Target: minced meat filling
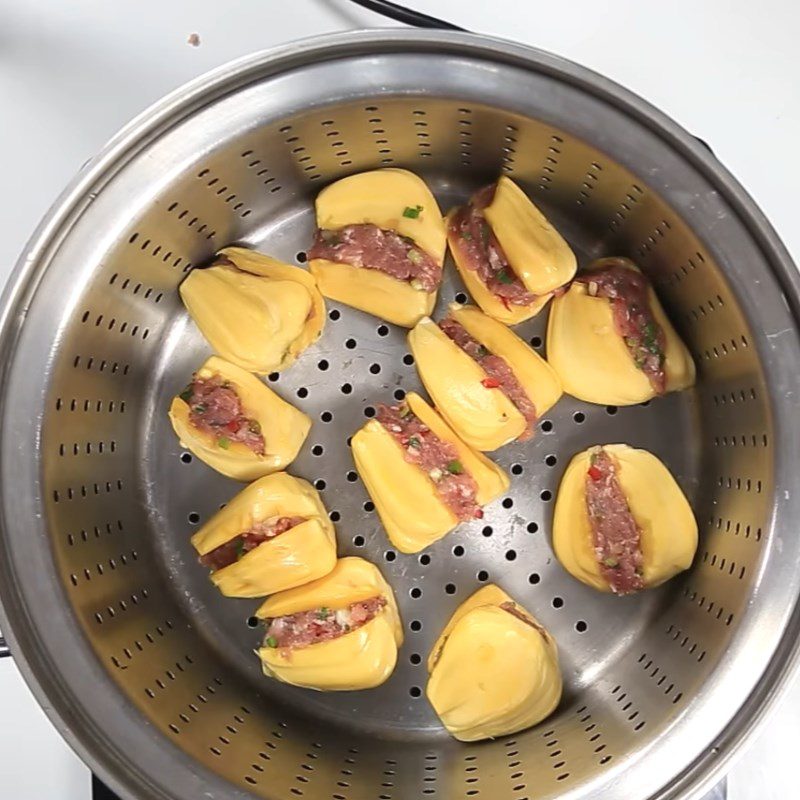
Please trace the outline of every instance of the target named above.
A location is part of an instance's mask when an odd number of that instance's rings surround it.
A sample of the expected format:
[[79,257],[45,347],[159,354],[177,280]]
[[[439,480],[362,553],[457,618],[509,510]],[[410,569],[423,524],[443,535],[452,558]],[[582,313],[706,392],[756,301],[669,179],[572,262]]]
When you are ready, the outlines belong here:
[[396,406],[379,405],[376,417],[379,423],[384,427],[403,449],[405,460],[419,467],[430,477],[440,498],[461,522],[474,518],[482,518],[483,512],[476,500],[477,485],[473,477],[464,469],[455,446],[442,440],[412,412],[407,403]]
[[295,516],[293,517],[275,517],[257,522],[247,531],[222,544],[208,553],[200,557],[200,563],[213,571],[219,570],[236,562],[247,553],[254,549],[264,542],[274,538],[305,521],[304,517]]
[[470,200],[469,204],[458,208],[449,220],[451,243],[455,241],[467,268],[476,272],[489,291],[499,299],[507,308],[511,305],[529,306],[538,298],[529,292],[511,267],[501,246],[484,215],[484,210],[492,201],[496,187],[495,183],[476,192]]
[[207,378],[195,377],[180,396],[190,407],[189,421],[194,427],[203,432],[211,434],[220,448],[228,449],[233,442],[241,443],[258,455],[265,455],[265,441],[262,434],[260,423],[255,419],[247,416],[243,410],[240,398],[232,384],[217,374]]
[[637,367],[645,373],[656,393],[663,394],[666,390],[665,359],[665,338],[663,330],[654,317],[648,295],[648,282],[640,272],[623,265],[622,260],[597,269],[591,269],[575,279],[586,285],[589,295],[611,299],[615,330],[625,342]]
[[264,646],[274,648],[300,648],[337,638],[361,627],[373,619],[386,606],[387,600],[380,595],[361,601],[354,602],[342,609],[333,610],[327,607],[322,607],[289,615],[265,619],[266,628],[264,642]]
[[337,230],[321,229],[317,230],[314,242],[308,253],[308,259],[323,259],[356,267],[379,271],[399,280],[410,283],[414,288],[428,292],[434,292],[441,282],[442,267],[412,239],[391,230],[387,230],[370,223],[348,225]]
[[615,593],[622,594],[631,593],[643,588],[643,559],[641,547],[641,531],[632,514],[617,475],[618,465],[615,459],[600,447],[590,455],[590,464],[585,477],[586,504],[592,535],[592,542],[601,573]]
[[510,366],[503,358],[492,353],[469,334],[463,326],[451,317],[447,317],[439,323],[440,329],[457,345],[479,364],[487,376],[481,383],[488,388],[500,388],[528,422],[526,428],[518,438],[520,442],[531,438],[537,419],[536,407],[517,378]]

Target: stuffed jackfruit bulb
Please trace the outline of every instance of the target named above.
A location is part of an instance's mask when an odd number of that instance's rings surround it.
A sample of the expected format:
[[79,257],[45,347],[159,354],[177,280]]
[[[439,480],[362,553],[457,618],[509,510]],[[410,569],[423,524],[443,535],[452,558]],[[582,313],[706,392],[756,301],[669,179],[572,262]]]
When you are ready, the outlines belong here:
[[252,374],[216,356],[211,356],[196,372],[184,390],[172,400],[168,415],[181,444],[201,460],[222,474],[240,481],[249,481],[282,470],[295,459],[311,427],[311,421],[305,414],[282,399]]
[[313,276],[303,269],[280,262],[270,257],[245,248],[229,247],[219,252],[210,267],[192,270],[179,287],[181,297],[191,317],[216,354],[248,371],[262,375],[288,367],[310,345],[320,337],[326,320],[324,301]]
[[483,517],[482,507],[504,493],[509,485],[509,478],[497,465],[465,444],[431,406],[415,393],[410,393],[400,405],[379,405],[376,416],[352,437],[352,451],[357,469],[372,499],[389,538],[397,549],[405,553],[417,552],[444,536],[461,522]]
[[420,321],[407,336],[420,376],[438,411],[465,443],[480,451],[494,450],[515,439],[522,441],[531,438],[537,420],[557,402],[563,392],[555,371],[525,342],[504,325],[474,307],[452,304],[446,317],[437,323],[427,317]]
[[234,597],[260,597],[296,587],[328,574],[336,565],[336,542],[334,529],[317,491],[306,481],[281,472],[266,476],[249,485],[216,514],[192,537],[191,542],[200,555],[200,563],[211,570],[210,578],[223,595]]
[[693,386],[695,379],[695,366],[691,356],[668,319],[650,283],[631,260],[624,258],[604,258],[593,262],[587,270],[581,272],[566,293],[554,300],[548,322],[547,349],[549,362],[561,379],[565,391],[575,397],[589,402],[619,406],[639,403],[668,392],[681,390]]
[[265,675],[296,686],[325,691],[368,689],[379,685],[388,679],[395,667],[398,649],[403,643],[402,624],[392,590],[376,566],[359,557],[341,558],[328,575],[303,586],[273,595],[257,610],[256,615],[264,621],[265,631],[263,643],[258,652]]
[[690,566],[695,556],[698,538],[697,524],[688,500],[665,465],[652,453],[623,444],[607,444],[593,447],[576,455],[567,467],[558,491],[553,523],[553,545],[556,556],[564,568],[577,579],[598,590],[620,594],[628,594],[659,585]]
[[431,704],[450,734],[461,741],[470,742],[511,734],[536,724],[551,714],[558,705],[563,689],[556,644],[551,636],[530,613],[496,585],[490,584],[479,590],[459,606],[435,644],[427,662],[429,677],[426,693]]
[[407,170],[390,168],[361,173],[338,180],[320,192],[316,200],[317,231],[314,242],[308,253],[310,269],[325,296],[399,325],[410,327],[433,309],[441,279],[446,243],[445,227],[441,212],[433,195],[422,179]]
[[447,238],[459,273],[473,299],[486,314],[508,325],[515,325],[536,315],[558,290],[573,278],[577,267],[576,257],[564,239],[520,188],[509,177],[501,176],[496,182],[476,192],[467,205],[453,209],[447,216]]

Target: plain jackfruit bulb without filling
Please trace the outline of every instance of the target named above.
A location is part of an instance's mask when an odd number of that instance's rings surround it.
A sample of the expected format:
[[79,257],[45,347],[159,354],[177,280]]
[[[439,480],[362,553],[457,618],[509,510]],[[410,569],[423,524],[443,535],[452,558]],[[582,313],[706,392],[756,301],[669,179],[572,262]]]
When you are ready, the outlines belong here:
[[426,695],[445,727],[457,739],[468,742],[494,738],[522,730],[540,722],[552,713],[558,705],[563,689],[555,641],[531,614],[496,585],[490,584],[479,590],[458,607],[432,649],[427,664],[429,674]]
[[321,336],[326,317],[324,301],[313,276],[304,269],[286,264],[254,251],[237,247],[229,247],[219,252],[211,267],[193,269],[179,287],[181,297],[191,317],[216,354],[247,371],[262,375],[282,370],[291,365],[304,350]]

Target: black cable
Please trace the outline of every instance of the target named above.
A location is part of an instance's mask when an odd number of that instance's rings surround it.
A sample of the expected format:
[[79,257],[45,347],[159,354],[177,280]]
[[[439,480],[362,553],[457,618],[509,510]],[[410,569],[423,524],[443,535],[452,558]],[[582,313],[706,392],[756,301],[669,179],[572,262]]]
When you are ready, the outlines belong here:
[[109,789],[94,775],[92,775],[92,800],[120,800],[120,798]]
[[374,12],[405,24],[420,28],[462,31],[467,30],[454,24],[406,7],[387,0],[350,0],[355,4]]

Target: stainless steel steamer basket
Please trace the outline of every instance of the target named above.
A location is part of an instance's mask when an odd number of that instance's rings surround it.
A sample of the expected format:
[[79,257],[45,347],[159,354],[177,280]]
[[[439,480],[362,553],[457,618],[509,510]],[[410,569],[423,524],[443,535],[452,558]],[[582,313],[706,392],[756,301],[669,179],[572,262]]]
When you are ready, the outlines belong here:
[[[713,156],[669,119],[616,85],[566,61],[516,45],[462,34],[400,30],[356,33],[317,39],[238,61],[180,90],[136,120],[80,175],[43,223],[19,264],[3,310],[1,622],[19,665],[50,717],[91,766],[124,798],[286,798],[400,800],[411,798],[667,798],[696,795],[712,781],[785,683],[797,656],[800,502],[792,490],[798,464],[798,279],[790,259],[759,210]],[[323,340],[271,385],[316,418],[312,434],[293,471],[317,482],[337,525],[341,553],[360,553],[379,563],[398,594],[408,637],[395,676],[377,691],[342,694],[302,692],[264,680],[251,650],[259,636],[247,623],[256,602],[225,600],[214,591],[188,544],[189,533],[239,489],[181,451],[165,420],[168,400],[207,352],[174,291],[183,276],[225,244],[243,242],[300,262],[313,229],[312,198],[321,187],[342,175],[385,165],[405,166],[426,176],[445,206],[502,171],[515,177],[549,213],[583,259],[600,254],[629,254],[650,274],[699,366],[697,390],[618,411],[564,399],[541,425],[534,442],[503,448],[499,460],[514,475],[510,496],[417,557],[393,552],[352,469],[347,440],[378,402],[418,385],[402,331],[332,303]],[[626,599],[600,596],[565,575],[552,556],[549,541],[553,493],[570,454],[592,443],[613,441],[648,447],[667,462],[694,503],[702,532],[695,568],[662,589]],[[539,727],[495,742],[464,747],[444,735],[423,695],[425,655],[456,603],[492,579],[540,616],[559,641],[567,688],[559,712]],[[544,318],[519,329],[541,349]],[[450,269],[441,303],[462,291]]]

